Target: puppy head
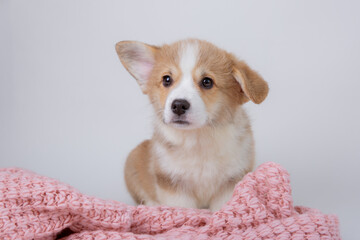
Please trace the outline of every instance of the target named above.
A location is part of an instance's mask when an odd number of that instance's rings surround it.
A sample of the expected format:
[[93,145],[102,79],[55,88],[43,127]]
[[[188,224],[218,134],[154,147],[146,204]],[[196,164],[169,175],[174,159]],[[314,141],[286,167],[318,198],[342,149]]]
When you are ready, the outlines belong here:
[[132,41],[123,41],[116,44],[116,49],[121,62],[129,72],[137,81],[144,94],[148,94],[158,116],[164,124],[183,129],[191,129],[200,128],[207,125],[215,125],[231,122],[238,106],[250,100],[257,104],[262,102],[268,94],[268,84],[244,62],[238,60],[232,55],[205,41],[189,39],[177,42],[170,45],[164,45],[160,47],[148,45],[140,42]]

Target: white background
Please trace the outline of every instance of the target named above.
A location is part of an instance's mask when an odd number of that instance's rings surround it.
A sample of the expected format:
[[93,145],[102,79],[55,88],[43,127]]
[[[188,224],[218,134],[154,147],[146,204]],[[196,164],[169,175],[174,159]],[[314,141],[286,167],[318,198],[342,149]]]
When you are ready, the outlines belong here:
[[189,37],[205,39],[235,54],[245,60],[269,82],[270,94],[261,106],[248,103],[246,107],[252,119],[257,151],[257,165],[270,160],[279,163],[290,172],[295,204],[316,208],[326,213],[334,213],[340,217],[341,231],[343,239],[358,239],[360,190],[360,127],[359,98],[360,78],[360,38],[359,1],[170,1],[52,1],[0,0],[0,167],[16,166],[32,170],[70,184],[87,194],[107,199],[113,199],[132,204],[132,200],[126,190],[123,178],[123,166],[127,155],[138,143],[151,136],[151,108],[147,99],[141,92],[136,83],[121,65],[114,48],[116,42],[122,40],[138,40],[153,44],[162,44]]

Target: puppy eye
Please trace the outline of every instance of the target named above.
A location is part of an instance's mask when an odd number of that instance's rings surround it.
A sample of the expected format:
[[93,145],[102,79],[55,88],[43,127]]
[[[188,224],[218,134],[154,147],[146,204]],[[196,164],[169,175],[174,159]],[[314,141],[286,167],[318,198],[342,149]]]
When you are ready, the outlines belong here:
[[207,77],[203,78],[201,82],[201,86],[206,89],[211,89],[213,86],[213,80],[211,78]]
[[172,84],[173,80],[172,79],[169,75],[165,75],[164,77],[163,75],[162,82],[163,80],[163,85],[164,87],[168,87]]

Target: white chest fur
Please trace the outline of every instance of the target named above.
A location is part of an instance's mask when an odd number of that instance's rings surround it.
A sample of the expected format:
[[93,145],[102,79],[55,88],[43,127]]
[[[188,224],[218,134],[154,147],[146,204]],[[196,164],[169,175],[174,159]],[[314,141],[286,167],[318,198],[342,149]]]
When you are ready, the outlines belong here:
[[245,170],[249,169],[252,163],[253,151],[253,137],[246,117],[240,121],[224,126],[212,128],[204,129],[200,131],[180,131],[167,128],[162,128],[162,134],[172,146],[171,147],[158,141],[154,143],[154,151],[157,156],[159,168],[175,182],[177,181],[181,182],[182,190],[186,193],[196,193],[196,198],[202,202],[206,202],[225,184],[233,177],[237,177],[244,174]]

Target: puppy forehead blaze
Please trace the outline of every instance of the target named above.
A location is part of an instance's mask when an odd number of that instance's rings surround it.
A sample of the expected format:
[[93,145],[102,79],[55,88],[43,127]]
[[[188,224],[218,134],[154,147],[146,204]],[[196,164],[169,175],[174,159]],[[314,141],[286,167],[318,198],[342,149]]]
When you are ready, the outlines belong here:
[[[152,98],[158,98],[162,107],[164,107],[168,96],[175,89],[182,83],[184,79],[192,79],[191,73],[196,64],[197,58],[196,53],[196,49],[193,44],[187,43],[188,41],[184,42],[177,42],[173,44],[169,45],[164,45],[160,48],[155,57],[155,63],[154,67],[149,84],[151,87],[150,95],[152,95]],[[165,87],[163,84],[163,77],[168,75],[171,79],[171,84],[169,84]]]
[[[226,52],[219,49],[210,43],[194,40],[186,40],[169,45],[165,45],[160,48],[156,56],[156,62],[153,71],[151,84],[154,88],[152,90],[153,94],[158,98],[162,107],[165,107],[165,105],[168,95],[177,88],[182,87],[182,92],[186,93],[186,91],[199,94],[207,103],[216,101],[216,92],[215,88],[229,88],[227,81],[223,81],[223,79],[229,79],[232,69],[232,63]],[[201,87],[201,80],[206,77],[211,78],[214,83],[214,89],[205,89]],[[168,75],[171,77],[172,81],[171,85],[165,88],[162,83],[162,77]]]

